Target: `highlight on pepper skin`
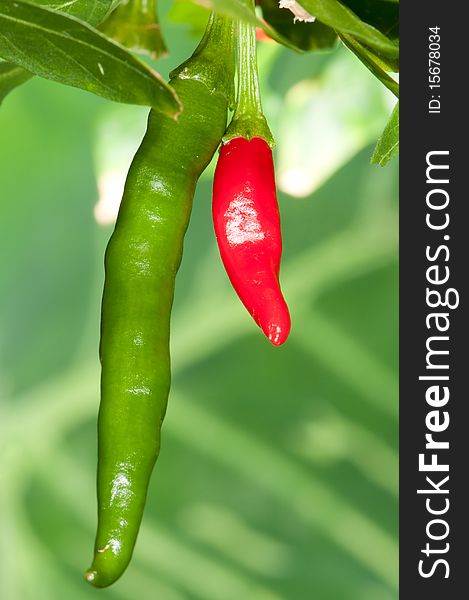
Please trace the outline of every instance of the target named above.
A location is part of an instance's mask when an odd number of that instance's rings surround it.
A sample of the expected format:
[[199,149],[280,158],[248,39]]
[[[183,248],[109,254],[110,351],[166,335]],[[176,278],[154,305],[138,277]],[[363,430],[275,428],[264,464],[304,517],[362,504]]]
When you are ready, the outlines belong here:
[[131,555],[123,556],[120,551],[121,542],[117,539],[111,539],[105,547],[97,550],[91,567],[86,571],[84,576],[87,582],[95,587],[100,588],[108,587],[118,580],[125,571],[131,559]]
[[145,503],[146,489],[145,475],[148,480],[152,465],[145,464],[145,456],[130,456],[127,461],[118,462],[114,471],[114,475],[101,492],[104,496],[99,498],[99,513],[100,517],[92,565],[85,574],[85,579],[95,587],[106,587],[112,584],[123,574],[131,559],[140,524],[142,511]]

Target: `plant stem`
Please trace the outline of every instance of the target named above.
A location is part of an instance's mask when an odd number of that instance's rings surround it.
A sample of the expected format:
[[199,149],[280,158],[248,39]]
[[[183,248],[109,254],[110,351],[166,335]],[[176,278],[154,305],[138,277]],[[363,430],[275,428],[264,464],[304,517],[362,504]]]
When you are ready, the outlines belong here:
[[[194,79],[203,83],[214,93],[223,93],[231,103],[234,93],[233,75],[234,67],[234,31],[232,19],[215,13],[211,13],[205,32],[199,44],[191,57],[170,73],[170,79],[178,78],[185,79]],[[227,67],[227,65],[233,66],[233,69]]]
[[239,69],[238,92],[238,101],[234,117],[236,118],[246,114],[263,114],[259,85],[257,67],[257,53],[255,27],[248,23],[240,20],[238,23],[238,41],[237,48]]
[[[232,121],[224,137],[225,142],[236,137],[242,137],[249,139],[256,137],[262,138],[273,147],[274,141],[266,120],[263,113],[257,67],[256,29],[254,25],[243,20],[238,20],[237,28],[238,32],[237,48],[238,66],[238,81],[237,102]],[[255,7],[254,0],[247,0],[247,5],[254,13]]]

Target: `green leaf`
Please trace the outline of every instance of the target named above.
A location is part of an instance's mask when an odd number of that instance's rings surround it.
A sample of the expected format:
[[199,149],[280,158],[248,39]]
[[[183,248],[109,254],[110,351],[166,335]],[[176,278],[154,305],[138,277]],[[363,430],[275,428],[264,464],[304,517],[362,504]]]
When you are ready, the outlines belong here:
[[[72,0],[68,2],[63,0],[29,0],[30,3],[37,4],[55,11],[71,14],[93,25],[97,24],[103,20],[107,15],[121,0]],[[5,78],[0,84],[0,103],[7,94],[20,85],[32,78],[34,75],[23,69],[15,65],[10,65],[10,71],[7,79],[5,74]]]
[[364,21],[377,29],[394,41],[399,39],[399,5],[397,2],[388,0],[341,0],[347,6],[358,16]]
[[[342,0],[344,4],[356,13],[360,18],[380,31],[398,45],[399,40],[399,6],[396,2],[385,0]],[[399,73],[399,60],[385,55],[374,47],[373,52],[385,71],[395,73]]]
[[13,2],[6,0],[0,0],[0,56],[42,77],[91,92],[114,101],[140,105],[151,106],[157,110],[173,117],[180,111],[180,104],[172,88],[155,72],[129,52],[94,29],[75,18],[22,2]]
[[30,3],[58,12],[69,14],[92,25],[97,25],[105,18],[116,4],[115,0],[29,0]]
[[311,23],[294,23],[291,12],[280,8],[277,0],[262,0],[261,4],[262,10],[262,14],[267,23],[288,40],[301,51],[308,51],[325,50],[333,48],[337,42],[337,35],[334,30],[318,21]]
[[1,104],[6,95],[14,88],[29,80],[33,75],[27,71],[16,65],[8,62],[0,62],[0,104]]
[[340,32],[347,33],[356,37],[359,41],[391,58],[397,58],[399,55],[399,48],[389,38],[374,27],[363,20],[348,8],[337,0],[301,0],[300,4],[312,15],[314,15],[318,20]]
[[371,164],[378,164],[384,167],[399,151],[399,103],[397,103],[383,132],[379,140],[378,141],[371,160]]

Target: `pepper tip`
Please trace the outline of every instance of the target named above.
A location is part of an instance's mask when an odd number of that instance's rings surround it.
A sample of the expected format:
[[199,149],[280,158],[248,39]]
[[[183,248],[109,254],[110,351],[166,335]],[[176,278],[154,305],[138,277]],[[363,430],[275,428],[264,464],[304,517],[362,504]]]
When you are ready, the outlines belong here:
[[283,326],[276,323],[270,323],[266,331],[264,331],[270,342],[275,346],[280,346],[285,343],[289,335],[290,331],[290,322],[288,318],[288,322],[283,325]]
[[93,585],[95,585],[95,583],[97,572],[93,570],[89,570],[85,572],[84,577],[87,582]]

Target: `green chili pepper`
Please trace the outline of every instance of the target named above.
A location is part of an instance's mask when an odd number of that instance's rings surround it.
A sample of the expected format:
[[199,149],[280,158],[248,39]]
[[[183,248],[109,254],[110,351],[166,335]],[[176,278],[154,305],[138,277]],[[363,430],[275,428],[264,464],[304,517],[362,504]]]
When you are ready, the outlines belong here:
[[171,83],[183,103],[184,109],[177,122],[154,112],[150,113],[147,132],[130,168],[117,223],[106,252],[106,275],[103,298],[100,355],[102,364],[101,399],[98,429],[98,526],[93,564],[85,575],[88,581],[99,588],[110,585],[124,572],[130,560],[140,525],[150,476],[160,448],[160,429],[165,413],[170,382],[169,325],[176,273],[181,260],[184,235],[188,224],[196,182],[216,151],[226,127],[227,109],[231,98],[234,73],[233,32],[232,22],[222,17],[212,16],[203,39],[191,58],[172,73]]

